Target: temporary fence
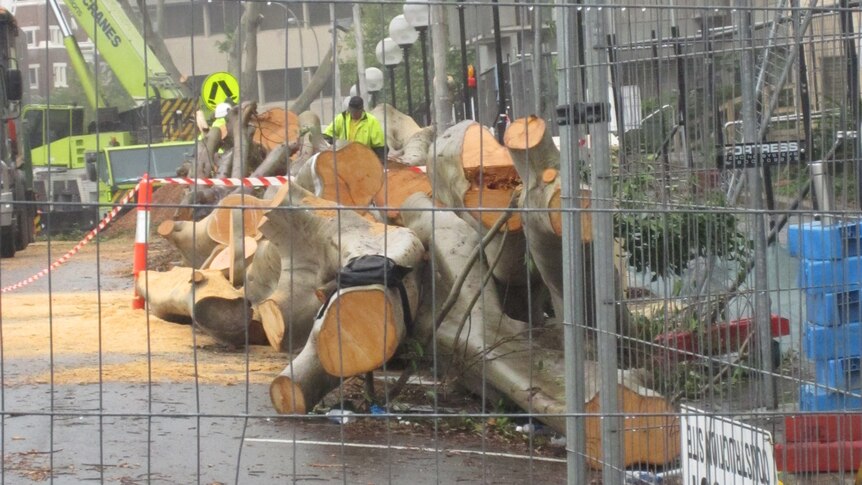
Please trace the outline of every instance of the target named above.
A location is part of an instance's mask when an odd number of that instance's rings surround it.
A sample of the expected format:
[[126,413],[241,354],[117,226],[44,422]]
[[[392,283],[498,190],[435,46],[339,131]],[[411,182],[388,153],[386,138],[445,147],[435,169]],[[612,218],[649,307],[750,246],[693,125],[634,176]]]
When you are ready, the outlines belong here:
[[[858,2],[621,3],[172,1],[146,6],[102,0],[85,9],[68,2],[22,2],[13,10],[30,54],[17,60],[33,102],[20,108],[20,179],[33,181],[36,201],[17,196],[7,207],[39,208],[45,222],[42,239],[0,262],[0,453],[4,459],[0,482],[257,483],[283,482],[668,484],[845,483],[862,474],[862,202]],[[357,142],[326,141],[322,135],[355,93],[383,127],[385,156]],[[101,73],[91,82],[43,59],[59,37],[94,32],[79,64]],[[54,226],[75,213],[98,214],[110,212],[59,260],[51,255],[62,244]],[[122,114],[68,106],[80,86],[112,107],[137,106]],[[137,194],[136,230],[102,235]],[[125,42],[147,54],[140,66],[110,52]],[[18,229],[0,234],[3,249],[30,223],[12,217]],[[348,138],[361,137],[368,117],[347,122]],[[133,70],[150,86],[142,98],[127,80]],[[232,105],[221,129],[211,118],[221,101]],[[77,20],[63,28],[55,10]]]

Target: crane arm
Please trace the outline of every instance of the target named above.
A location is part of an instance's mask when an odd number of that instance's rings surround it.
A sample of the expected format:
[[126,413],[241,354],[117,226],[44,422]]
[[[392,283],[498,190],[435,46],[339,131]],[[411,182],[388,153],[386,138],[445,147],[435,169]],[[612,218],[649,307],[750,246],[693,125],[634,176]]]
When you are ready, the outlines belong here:
[[94,109],[105,107],[106,104],[98,92],[96,80],[92,72],[86,62],[78,44],[65,17],[62,12],[56,0],[49,0],[49,3],[60,28],[63,38],[63,42],[69,56],[70,62],[81,83],[89,104]]
[[[182,86],[176,81],[147,45],[138,29],[116,0],[63,0],[71,13],[95,44],[98,51],[126,92],[140,105],[157,95],[164,99],[185,98]],[[59,0],[48,0],[54,5]]]

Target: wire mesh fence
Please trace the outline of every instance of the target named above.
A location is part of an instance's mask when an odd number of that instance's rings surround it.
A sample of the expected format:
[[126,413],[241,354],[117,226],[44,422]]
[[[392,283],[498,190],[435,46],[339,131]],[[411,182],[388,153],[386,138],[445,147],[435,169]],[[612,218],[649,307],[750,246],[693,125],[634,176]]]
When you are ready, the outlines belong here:
[[641,3],[143,1],[14,2],[0,16],[3,112],[0,302],[0,482],[241,483],[305,482],[380,483],[850,483],[862,463],[860,272],[859,4],[853,2]]

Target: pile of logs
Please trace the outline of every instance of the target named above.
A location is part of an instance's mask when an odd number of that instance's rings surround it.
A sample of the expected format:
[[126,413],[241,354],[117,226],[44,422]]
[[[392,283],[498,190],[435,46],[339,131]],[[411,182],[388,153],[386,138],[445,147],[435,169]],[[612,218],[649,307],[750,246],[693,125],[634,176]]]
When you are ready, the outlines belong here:
[[[543,289],[549,295],[554,314],[562,315],[562,268],[559,154],[541,118],[517,119],[507,130],[503,147],[485,127],[467,119],[435,137],[435,127],[424,128],[390,106],[380,105],[373,112],[385,127],[390,158],[384,167],[370,148],[353,143],[331,148],[320,138],[320,122],[312,113],[268,115],[267,139],[284,132],[281,143],[264,145],[256,133],[254,104],[235,108],[229,116],[226,135],[210,133],[199,142],[198,158],[183,171],[203,175],[253,176],[292,174],[290,184],[260,192],[219,188],[190,190],[187,201],[212,203],[214,211],[180,211],[176,219],[162,224],[157,232],[176,246],[187,264],[165,272],[148,271],[138,278],[139,292],[146,297],[151,312],[166,320],[193,324],[230,347],[264,343],[295,356],[269,388],[273,405],[279,413],[307,413],[344,378],[375,371],[397,355],[407,337],[437,352],[436,363],[468,388],[506,398],[561,433],[565,433],[562,340],[561,326],[546,324],[539,311],[511,311],[513,307],[527,308],[527,292],[509,292],[513,288]],[[625,419],[626,463],[666,464],[679,456],[678,428],[667,400],[645,387],[637,369],[619,371],[618,390]],[[360,257],[380,255],[406,271],[399,286],[385,280],[350,286],[342,284],[345,266]],[[601,457],[599,417],[587,419],[587,442],[591,461]],[[598,375],[595,365],[587,365],[587,409],[598,413]],[[630,334],[628,311],[620,305],[616,324],[622,335]],[[583,211],[583,244],[591,245],[590,214]],[[512,304],[503,301],[501,290],[525,298]],[[580,192],[581,207],[589,207],[589,189]],[[286,128],[273,127],[273,120],[285,120]],[[592,286],[589,271],[584,272],[585,287]]]

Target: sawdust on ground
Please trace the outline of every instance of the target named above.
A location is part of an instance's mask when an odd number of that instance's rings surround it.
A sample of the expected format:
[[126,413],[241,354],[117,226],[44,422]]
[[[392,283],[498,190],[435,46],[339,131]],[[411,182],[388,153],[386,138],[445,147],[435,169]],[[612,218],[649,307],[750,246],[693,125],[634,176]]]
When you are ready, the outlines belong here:
[[[50,382],[52,373],[54,384],[82,384],[109,381],[138,382],[194,382],[195,378],[201,383],[239,384],[248,379],[256,383],[269,383],[289,361],[289,356],[262,346],[250,346],[247,357],[245,350],[227,351],[207,335],[192,330],[192,326],[166,322],[141,310],[131,309],[131,294],[127,291],[101,292],[101,304],[98,292],[53,293],[50,297],[46,294],[3,295],[3,349],[5,362],[14,362],[18,359],[31,363],[10,369],[5,382],[9,385]],[[38,364],[48,362],[51,356],[54,361],[53,368]]]
[[[133,238],[119,230],[115,237],[87,245],[67,263],[54,271],[52,292],[3,293],[0,308],[2,323],[2,355],[5,365],[3,377],[5,385],[21,385],[51,382],[52,375],[54,384],[84,384],[109,381],[124,382],[196,382],[229,385],[246,382],[268,383],[289,363],[290,355],[277,353],[269,347],[251,346],[247,357],[244,350],[229,351],[201,332],[192,330],[192,326],[168,322],[131,307],[132,294],[126,282],[132,279]],[[49,244],[40,242],[33,244],[15,258],[3,260],[2,269],[7,279],[18,275],[27,276],[47,265]],[[172,245],[155,236],[150,243],[148,265],[150,269],[164,270],[180,262],[181,258]],[[76,242],[51,240],[52,259],[66,252]],[[102,292],[96,291],[98,273],[102,275]],[[96,265],[97,259],[103,263],[99,271]],[[134,212],[126,215],[128,219],[134,220]]]

